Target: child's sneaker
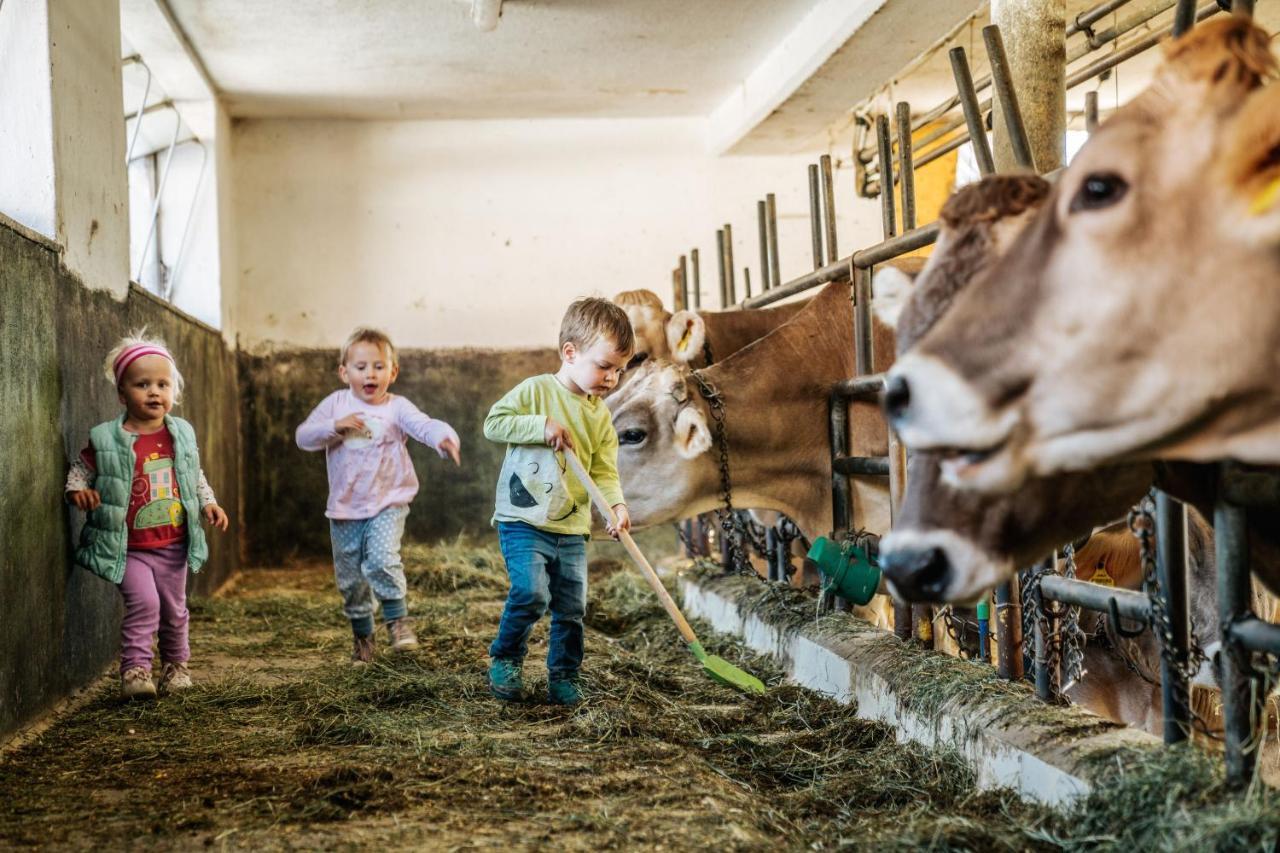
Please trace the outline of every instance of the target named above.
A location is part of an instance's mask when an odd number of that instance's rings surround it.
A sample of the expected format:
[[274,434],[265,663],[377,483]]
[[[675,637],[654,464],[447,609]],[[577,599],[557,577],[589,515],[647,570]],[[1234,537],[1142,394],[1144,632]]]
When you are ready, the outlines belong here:
[[387,627],[390,638],[392,652],[400,652],[419,649],[419,641],[412,627],[407,618],[401,618],[387,622]]
[[364,667],[373,662],[375,653],[375,644],[373,635],[354,636],[351,664],[354,667]]
[[499,658],[493,658],[489,670],[489,684],[491,692],[496,698],[506,701],[521,701],[525,699],[526,695],[522,677],[522,667],[521,662],[509,659]]
[[166,662],[163,666],[161,678],[158,687],[160,693],[171,693],[187,689],[193,686],[187,662]]
[[553,704],[573,706],[582,702],[583,698],[575,677],[549,679],[548,686],[549,701]]
[[157,693],[156,687],[153,681],[149,670],[140,666],[128,669],[121,675],[121,688],[123,697],[127,699],[141,699],[154,698]]

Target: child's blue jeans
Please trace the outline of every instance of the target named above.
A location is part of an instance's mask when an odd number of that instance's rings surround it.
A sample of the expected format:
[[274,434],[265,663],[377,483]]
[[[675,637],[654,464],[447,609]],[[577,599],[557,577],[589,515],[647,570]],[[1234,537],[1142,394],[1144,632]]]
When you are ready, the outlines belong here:
[[586,539],[581,535],[546,532],[523,522],[498,522],[500,544],[510,579],[510,588],[497,636],[488,650],[491,657],[522,661],[527,652],[527,640],[534,625],[549,608],[551,615],[547,668],[551,681],[575,677],[583,659],[583,620],[586,611],[587,591]]

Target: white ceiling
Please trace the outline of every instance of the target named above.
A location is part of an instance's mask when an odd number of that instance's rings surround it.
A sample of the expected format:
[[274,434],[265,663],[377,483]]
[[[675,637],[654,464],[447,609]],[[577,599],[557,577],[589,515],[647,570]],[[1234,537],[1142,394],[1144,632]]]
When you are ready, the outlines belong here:
[[498,28],[485,34],[470,21],[470,3],[453,0],[295,0],[287,3],[258,0],[167,0],[168,5],[235,117],[450,118],[706,116],[812,8],[810,0],[506,0]]

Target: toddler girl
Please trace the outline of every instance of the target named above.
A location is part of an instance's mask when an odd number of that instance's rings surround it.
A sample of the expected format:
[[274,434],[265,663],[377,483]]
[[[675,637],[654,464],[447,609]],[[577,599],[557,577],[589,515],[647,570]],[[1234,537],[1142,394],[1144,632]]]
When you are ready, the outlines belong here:
[[354,636],[352,665],[361,666],[373,661],[373,597],[378,599],[393,651],[417,649],[418,641],[406,617],[406,581],[399,551],[409,507],[419,485],[406,445],[409,436],[460,463],[458,435],[448,423],[425,416],[409,399],[388,392],[399,373],[397,353],[387,334],[374,329],[357,328],[340,351],[338,374],[347,387],[332,393],[317,406],[295,432],[300,449],[326,452],[329,492],[326,514],[329,519],[336,580]]
[[180,399],[183,381],[172,356],[161,341],[145,337],[145,329],[126,337],[108,354],[104,365],[106,377],[114,383],[125,413],[90,430],[89,443],[72,466],[66,482],[67,500],[88,514],[75,563],[118,585],[124,599],[121,663],[122,694],[127,698],[154,698],[158,689],[152,678],[152,639],[158,630],[162,669],[160,692],[190,688],[186,570],[198,571],[209,555],[202,526],[188,521],[197,508],[210,524],[224,531],[228,528],[228,515],[219,507],[201,469],[194,430],[189,423],[168,413]]

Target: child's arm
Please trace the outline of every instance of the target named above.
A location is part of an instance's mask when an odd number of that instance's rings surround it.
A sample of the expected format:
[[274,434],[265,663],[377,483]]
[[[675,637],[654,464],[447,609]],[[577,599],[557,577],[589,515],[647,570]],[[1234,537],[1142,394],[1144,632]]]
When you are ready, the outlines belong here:
[[630,531],[630,517],[622,491],[617,468],[618,438],[611,424],[606,424],[601,434],[599,447],[591,459],[589,469],[590,475],[612,508],[617,519],[617,526],[609,525],[609,532],[616,540],[619,531]]
[[216,497],[202,468],[199,472],[199,480],[197,486],[197,496],[199,505],[204,516],[211,525],[225,532],[229,525],[229,519],[225,511],[217,504]]
[[550,421],[544,414],[530,414],[533,404],[527,383],[521,383],[493,405],[484,422],[484,435],[490,441],[514,444],[537,444],[550,443],[545,433]]
[[336,395],[330,395],[313,409],[306,419],[296,430],[296,443],[302,450],[313,451],[323,450],[341,440],[342,436],[334,417],[334,402]]
[[67,478],[64,490],[67,500],[83,511],[87,512],[97,508],[101,502],[99,493],[92,487],[96,477],[96,471],[93,462],[93,452],[91,447],[85,449],[72,463]]
[[455,430],[446,422],[432,418],[422,412],[410,401],[402,397],[396,397],[396,417],[399,427],[407,434],[419,442],[435,449],[441,458],[451,457],[456,464],[460,464],[460,440]]

